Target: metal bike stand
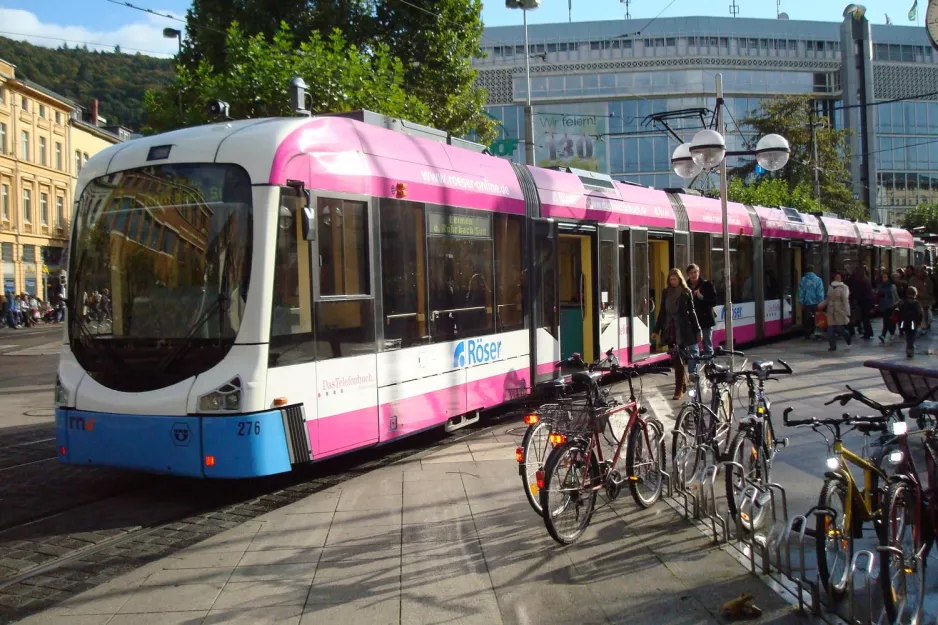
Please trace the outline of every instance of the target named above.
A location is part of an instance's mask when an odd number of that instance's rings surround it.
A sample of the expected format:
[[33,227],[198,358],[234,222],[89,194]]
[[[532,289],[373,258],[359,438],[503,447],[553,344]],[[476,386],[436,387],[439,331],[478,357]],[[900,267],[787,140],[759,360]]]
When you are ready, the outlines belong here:
[[[899,568],[905,568],[905,555],[903,551],[897,547],[877,545],[876,549],[879,554],[879,557],[884,557],[887,553],[897,556],[899,559]],[[877,625],[888,622],[887,621],[885,610],[884,608],[877,622]],[[921,614],[921,602],[916,610],[919,617]],[[918,556],[913,556],[913,564],[918,564],[914,561],[918,560]]]
[[660,449],[659,454],[660,461],[658,469],[662,483],[662,489],[665,494],[669,498],[673,496],[673,489],[671,475],[666,470],[666,463],[665,459],[666,449],[666,445],[663,436],[659,448]]
[[719,467],[715,464],[710,464],[705,469],[701,477],[700,481],[702,492],[704,499],[704,513],[711,526],[714,542],[720,544],[720,540],[717,528],[718,524],[722,532],[723,542],[729,542],[728,528],[727,523],[720,516],[717,508],[715,494],[715,484],[719,471]]
[[[872,580],[872,574],[875,562],[875,557],[873,553],[866,550],[855,552],[851,564],[848,579],[848,620],[853,624],[874,625],[873,616],[873,602],[871,582]],[[865,587],[867,594],[867,608],[865,616],[868,618],[864,621],[858,621],[856,618],[855,578],[859,561],[861,557],[866,557],[866,566],[859,570],[865,575]]]
[[[690,509],[696,511],[698,507],[697,497],[687,489],[685,484],[684,463],[684,459],[691,450],[690,446],[684,446],[675,458],[673,479],[668,482],[673,485],[673,498],[679,497],[683,500],[684,517],[690,519]],[[680,436],[684,438],[685,442],[689,441],[689,438],[684,432],[678,431],[672,431],[673,436]]]

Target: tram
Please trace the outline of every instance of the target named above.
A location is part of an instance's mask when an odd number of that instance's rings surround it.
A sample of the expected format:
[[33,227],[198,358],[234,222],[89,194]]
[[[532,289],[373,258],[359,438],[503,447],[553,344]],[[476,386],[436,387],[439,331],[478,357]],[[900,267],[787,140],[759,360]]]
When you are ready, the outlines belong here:
[[[288,472],[294,467],[439,427],[455,429],[477,421],[480,413],[558,375],[553,363],[577,351],[589,362],[612,346],[625,364],[668,357],[651,335],[669,268],[696,262],[724,295],[721,203],[683,190],[659,190],[615,181],[606,175],[569,169],[526,167],[486,154],[484,148],[426,127],[362,111],[335,115],[226,121],[139,139],[109,147],[88,161],[79,175],[68,265],[68,318],[55,389],[59,461],[204,478],[245,478]],[[805,214],[792,209],[729,204],[732,313],[738,345],[784,333],[801,322],[796,290],[803,271],[810,266],[827,281],[833,267],[908,265],[914,241],[906,231]],[[714,341],[723,340],[724,307],[720,304]]]

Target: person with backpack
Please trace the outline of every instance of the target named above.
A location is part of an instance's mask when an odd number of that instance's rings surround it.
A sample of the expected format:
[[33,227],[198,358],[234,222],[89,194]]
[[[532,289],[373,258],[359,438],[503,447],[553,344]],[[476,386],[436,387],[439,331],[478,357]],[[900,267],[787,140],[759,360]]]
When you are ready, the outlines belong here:
[[824,289],[823,282],[819,276],[813,271],[813,267],[807,266],[803,276],[799,283],[798,292],[799,303],[802,307],[804,337],[807,341],[814,334],[815,328],[815,316],[819,305],[824,299]]
[[892,277],[883,272],[883,276],[877,287],[878,303],[878,311],[883,320],[883,326],[879,338],[880,342],[884,343],[887,332],[893,337],[895,336],[896,326],[892,319],[894,307],[899,303],[899,298],[896,286]]
[[849,289],[843,281],[843,272],[837,270],[834,274],[830,289],[826,299],[819,304],[818,308],[824,311],[827,317],[827,328],[830,347],[828,351],[837,351],[837,335],[842,333],[848,347],[851,343],[851,338],[847,327],[850,322],[850,308]]
[[900,329],[905,334],[906,340],[906,354],[907,358],[914,358],[914,346],[918,333],[918,329],[924,318],[924,310],[922,305],[917,299],[918,290],[913,286],[909,286],[906,292],[906,297],[899,306]]

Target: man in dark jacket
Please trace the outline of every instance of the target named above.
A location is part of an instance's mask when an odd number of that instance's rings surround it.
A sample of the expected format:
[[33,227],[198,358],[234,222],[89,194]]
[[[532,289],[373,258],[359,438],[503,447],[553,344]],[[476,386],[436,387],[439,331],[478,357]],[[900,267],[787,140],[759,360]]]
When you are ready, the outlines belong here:
[[[688,285],[692,292],[695,311],[700,326],[705,356],[713,353],[712,338],[713,328],[717,322],[713,308],[717,304],[715,288],[711,282],[703,279],[700,274],[700,268],[695,264],[691,264],[687,268]],[[697,362],[691,362],[689,368],[690,374],[696,374]],[[692,349],[695,353],[700,353],[699,346],[695,344]]]

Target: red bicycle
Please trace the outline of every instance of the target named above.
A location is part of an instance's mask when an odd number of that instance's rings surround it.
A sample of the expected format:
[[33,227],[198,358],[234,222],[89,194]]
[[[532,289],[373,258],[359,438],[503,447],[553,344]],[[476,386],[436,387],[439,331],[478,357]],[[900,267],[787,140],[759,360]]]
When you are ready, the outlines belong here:
[[[613,367],[611,371],[624,374],[629,382],[630,398],[625,404],[600,396],[598,382],[602,374],[599,370],[573,374],[573,382],[587,387],[587,404],[568,408],[571,414],[570,425],[565,431],[554,428],[549,441],[555,446],[546,459],[544,469],[536,473],[543,518],[549,534],[558,542],[565,545],[574,542],[588,527],[594,511],[598,492],[604,488],[610,501],[618,496],[624,483],[628,481],[633,500],[644,509],[653,505],[660,499],[664,478],[663,425],[656,419],[643,417],[648,410],[638,404],[632,379],[646,373],[670,374],[670,368],[658,365],[640,367]],[[628,421],[620,436],[611,436],[615,442],[615,450],[611,459],[604,458],[602,440],[607,440],[614,427],[610,420],[616,415],[628,413]],[[619,464],[626,442],[625,467],[620,469]]]

